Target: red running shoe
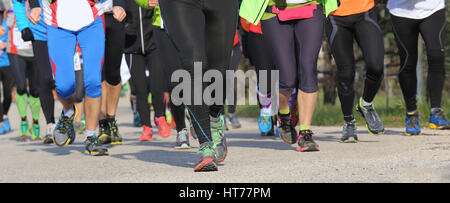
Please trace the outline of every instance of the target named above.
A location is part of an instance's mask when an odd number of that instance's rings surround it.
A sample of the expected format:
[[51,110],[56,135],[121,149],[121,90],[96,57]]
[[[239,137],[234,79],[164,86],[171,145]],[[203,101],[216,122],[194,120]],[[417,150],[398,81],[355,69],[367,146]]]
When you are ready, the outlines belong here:
[[145,125],[143,125],[143,129],[141,137],[139,138],[139,142],[152,141],[153,132],[151,128]]
[[170,127],[166,121],[165,117],[164,116],[160,116],[162,117],[155,118],[155,122],[158,128],[158,133],[162,138],[166,138],[170,136],[171,135],[171,131]]

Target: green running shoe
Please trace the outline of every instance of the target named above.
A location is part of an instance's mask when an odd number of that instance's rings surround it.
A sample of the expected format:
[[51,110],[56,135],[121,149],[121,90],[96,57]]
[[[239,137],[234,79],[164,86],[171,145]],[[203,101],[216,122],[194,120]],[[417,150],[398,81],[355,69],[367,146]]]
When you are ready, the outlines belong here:
[[41,141],[42,139],[42,135],[40,133],[40,125],[38,124],[33,124],[33,128],[31,130],[32,134],[31,139],[33,141]]
[[197,153],[198,159],[198,161],[194,169],[195,172],[200,172],[217,171],[218,169],[216,161],[215,151],[214,144],[211,142],[206,142],[201,144]]
[[26,141],[28,138],[29,126],[27,121],[22,121],[21,124],[20,132],[19,136],[19,140],[24,141]]
[[225,116],[221,115],[218,117],[210,117],[211,122],[210,123],[211,135],[213,140],[214,148],[216,151],[217,161],[222,163],[225,159],[227,155],[227,146],[226,139],[224,135],[224,117]]

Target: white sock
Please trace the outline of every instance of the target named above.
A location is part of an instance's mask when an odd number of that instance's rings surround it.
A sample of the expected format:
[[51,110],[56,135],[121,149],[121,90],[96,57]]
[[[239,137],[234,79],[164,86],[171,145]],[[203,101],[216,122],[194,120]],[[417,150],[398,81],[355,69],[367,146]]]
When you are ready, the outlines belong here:
[[363,98],[361,104],[362,102],[362,106],[371,106],[372,104],[372,102],[366,102]]
[[63,111],[64,115],[70,118],[70,116],[71,118],[74,113],[75,113],[73,108],[71,108],[68,110],[64,109]]

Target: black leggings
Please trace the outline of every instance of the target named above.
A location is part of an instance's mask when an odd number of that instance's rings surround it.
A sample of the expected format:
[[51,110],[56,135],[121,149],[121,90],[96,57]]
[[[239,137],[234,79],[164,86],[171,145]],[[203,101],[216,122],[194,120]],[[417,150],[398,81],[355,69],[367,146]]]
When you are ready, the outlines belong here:
[[401,62],[401,67],[399,73],[399,79],[404,98],[406,105],[407,111],[413,111],[417,110],[416,100],[417,84],[417,72],[416,72],[418,57],[418,37],[420,33],[426,45],[428,64],[427,89],[432,108],[441,108],[442,93],[445,80],[445,58],[444,54],[446,19],[445,9],[441,9],[429,17],[421,20],[411,19],[394,16],[392,15],[393,28],[399,50]]
[[[20,56],[16,54],[8,54],[12,68],[11,69],[13,74],[16,87],[16,92],[20,95],[29,93],[32,97],[39,98],[39,85],[38,87],[39,79],[39,72],[36,66],[35,62],[34,57],[28,57]],[[27,78],[28,80],[28,84],[29,90],[27,87]]]
[[115,18],[114,20],[113,14],[106,13],[104,14],[105,24],[105,38],[106,42],[105,51],[105,55],[102,73],[102,81],[106,81],[109,84],[114,86],[118,85],[121,81],[120,69],[122,57],[123,49],[125,38],[125,30],[123,22],[118,22]]
[[[272,83],[271,76],[272,78],[271,71],[275,69],[272,59],[272,57],[269,53],[264,43],[263,39],[262,34],[253,33],[253,32],[246,33],[245,43],[243,43],[243,47],[248,46],[244,49],[249,53],[247,53],[251,64],[255,67],[255,69],[257,76],[258,83],[258,87],[266,86],[266,91],[260,90],[265,96],[271,93],[271,87]],[[266,84],[262,84],[265,82],[260,79],[261,75],[261,71],[267,71]]]
[[[194,129],[198,135],[204,135],[199,137],[200,144],[207,142],[212,141],[210,127],[210,116],[219,116],[223,111],[223,105],[208,105],[201,101],[201,105],[194,105],[194,101],[195,95],[201,95],[194,90],[194,62],[202,62],[202,68],[203,72],[212,69],[218,70],[224,75],[226,69],[229,65],[234,38],[237,27],[238,7],[237,0],[165,0],[160,2],[161,11],[168,32],[176,47],[180,54],[182,65],[182,69],[187,70],[191,76],[191,98],[190,105],[186,105],[190,114],[194,121]],[[208,83],[202,85],[202,93]],[[202,81],[202,77],[197,79]]]
[[145,55],[133,54],[127,54],[126,58],[130,71],[131,75],[131,79],[136,88],[135,89],[136,96],[137,102],[137,110],[139,114],[144,125],[151,127],[150,114],[150,107],[148,101],[148,95],[151,91],[152,95],[152,105],[154,106],[155,114],[155,118],[160,117],[165,115],[165,108],[163,94],[163,86],[164,82],[163,71],[160,64],[160,57],[158,51],[151,51],[150,54]]
[[[170,82],[172,73],[176,70],[181,68],[181,62],[176,49],[173,43],[166,32],[158,27],[153,26],[154,39],[155,39],[155,44],[160,53],[161,58],[164,69],[164,74],[165,80],[169,89],[169,94],[171,94],[172,90],[177,84]],[[177,106],[173,103],[172,99],[169,99],[169,107],[171,110],[176,126],[177,133],[186,128],[185,119],[186,118],[185,111],[185,105],[183,104]]]
[[55,87],[55,83],[53,78],[52,67],[51,68],[48,52],[47,42],[43,41],[35,40],[32,45],[33,45],[33,49],[35,62],[39,73],[39,94],[42,111],[43,111],[47,124],[51,123],[55,123],[54,110],[55,100],[54,102],[53,90]]
[[4,102],[0,101],[0,122],[4,121],[3,120],[3,116],[8,114],[12,99],[12,91],[13,78],[10,67],[0,67],[0,79],[2,83],[3,97],[3,101]]
[[355,96],[354,88],[355,70],[355,60],[353,48],[354,40],[355,39],[362,51],[366,67],[365,83],[363,95],[363,99],[368,102],[372,102],[379,89],[383,79],[384,61],[384,44],[382,32],[377,22],[376,9],[372,9],[364,13],[347,16],[336,16],[330,15],[326,23],[326,30],[331,48],[331,51],[337,65],[338,89],[338,93],[344,117],[352,118],[353,112],[353,107]]
[[[240,44],[238,44],[232,48],[232,54],[229,68],[228,70],[238,71],[239,66],[242,55],[242,53],[240,49]],[[237,89],[236,87],[237,83],[235,78],[227,78],[225,79],[230,80],[226,82],[229,83],[234,83],[234,100],[232,101],[227,101],[230,102],[227,106],[228,108],[228,113],[230,113],[234,114],[236,110],[237,96]]]

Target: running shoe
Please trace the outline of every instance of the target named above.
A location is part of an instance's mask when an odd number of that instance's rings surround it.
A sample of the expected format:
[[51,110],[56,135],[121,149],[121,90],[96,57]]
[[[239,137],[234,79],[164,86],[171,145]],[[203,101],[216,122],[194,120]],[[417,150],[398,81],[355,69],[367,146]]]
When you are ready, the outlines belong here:
[[99,143],[103,144],[104,145],[111,144],[112,140],[109,123],[106,119],[105,119],[98,121],[99,125],[99,135],[97,139]]
[[177,133],[176,143],[174,148],[177,149],[182,149],[180,150],[189,149],[192,147],[190,147],[188,131],[186,128]]
[[158,133],[162,138],[166,138],[170,136],[171,132],[171,130],[164,116],[160,116],[162,117],[155,118],[155,122],[158,128]]
[[272,116],[268,116],[260,115],[258,120],[258,124],[261,135],[262,136],[269,136],[270,132],[273,132],[273,123]]
[[369,133],[373,135],[378,135],[376,134],[384,133],[384,125],[374,108],[373,105],[367,106],[363,106],[362,103],[362,98],[360,98],[360,102],[356,105],[356,109],[365,120],[366,122],[366,127]]
[[210,126],[211,132],[211,136],[213,140],[215,152],[216,152],[217,161],[219,162],[223,162],[224,161],[226,157],[228,152],[226,139],[224,135],[224,117],[225,116],[221,115],[219,117],[215,118],[211,117]]
[[134,113],[133,120],[133,124],[135,127],[139,127],[143,126],[141,119],[138,113],[136,113],[138,112]]
[[40,133],[40,125],[38,124],[33,124],[33,126],[31,130],[32,132],[31,140],[34,141],[41,141],[42,139],[42,135]]
[[29,126],[27,121],[22,121],[21,124],[21,128],[19,136],[19,140],[24,141],[26,141],[28,138]]
[[429,121],[429,127],[432,129],[449,129],[450,127],[450,122],[447,120],[445,115],[442,109],[437,109],[436,111],[431,113]]
[[84,154],[86,155],[93,156],[101,156],[108,155],[108,150],[106,146],[99,143],[96,136],[88,136],[84,142],[85,146],[85,150]]
[[206,142],[201,144],[197,153],[198,161],[194,169],[195,172],[200,172],[217,171],[218,169],[217,165],[216,160],[215,150],[212,142]]
[[46,134],[43,139],[43,143],[45,144],[49,144],[53,143],[53,135],[56,125],[55,123],[51,123],[47,124],[47,127]]
[[406,122],[405,136],[421,135],[421,129],[419,121],[419,116],[417,110],[416,112],[408,113],[407,112],[405,120]]
[[5,130],[5,126],[4,121],[2,122],[0,122],[0,135],[2,135],[6,133]]
[[152,140],[153,132],[151,128],[149,126],[143,125],[143,129],[140,139],[139,137],[139,142],[153,141]]
[[58,146],[62,147],[74,142],[76,134],[74,129],[73,122],[74,118],[76,117],[77,111],[76,107],[74,105],[74,114],[70,117],[65,116],[63,111],[61,114],[60,120],[58,122],[54,131],[53,136],[53,142]]
[[234,114],[230,113],[228,116],[228,118],[231,124],[231,127],[235,129],[240,128],[241,128],[241,125],[236,114]]
[[74,128],[76,133],[79,134],[83,134],[85,130],[85,124],[82,122],[74,122]]
[[358,138],[356,132],[357,128],[356,124],[356,120],[353,120],[349,122],[345,122],[343,129],[342,136],[340,140],[341,143],[356,143],[358,142]]
[[278,121],[280,124],[279,131],[279,135],[283,142],[287,144],[294,144],[297,140],[297,133],[293,125],[292,124],[291,118],[288,116],[282,116],[280,115],[278,119]]
[[302,130],[304,131],[300,131],[299,134],[297,142],[298,144],[297,151],[302,152],[316,151],[320,151],[319,146],[314,140],[313,134],[311,130]]
[[4,126],[5,133],[7,133],[11,131],[11,127],[8,117],[6,117],[3,122],[3,126]]
[[111,136],[111,145],[121,145],[122,143],[122,137],[121,137],[118,129],[117,122],[114,118],[113,120],[109,121],[109,124]]

